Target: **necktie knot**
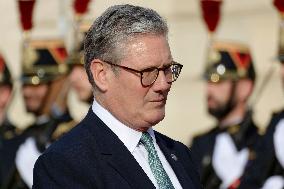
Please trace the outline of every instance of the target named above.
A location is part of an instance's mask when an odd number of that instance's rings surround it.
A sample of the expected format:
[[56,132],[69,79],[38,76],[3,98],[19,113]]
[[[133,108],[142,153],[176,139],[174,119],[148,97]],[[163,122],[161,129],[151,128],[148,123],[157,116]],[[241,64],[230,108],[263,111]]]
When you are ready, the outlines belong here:
[[153,140],[149,133],[147,132],[143,132],[141,137],[140,141],[144,146],[148,146],[148,147],[153,145]]

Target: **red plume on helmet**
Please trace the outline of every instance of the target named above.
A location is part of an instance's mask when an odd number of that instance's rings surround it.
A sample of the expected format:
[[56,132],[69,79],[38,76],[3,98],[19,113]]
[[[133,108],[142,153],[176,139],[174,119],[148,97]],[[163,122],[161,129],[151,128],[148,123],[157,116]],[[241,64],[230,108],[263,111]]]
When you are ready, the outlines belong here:
[[90,0],[74,0],[73,4],[74,18],[74,25],[73,23],[74,29],[74,35],[72,49],[67,61],[68,65],[71,67],[75,65],[82,65],[84,64],[83,59],[83,43],[85,36],[85,34],[88,30],[91,24],[83,21],[83,17],[85,13],[86,14],[88,10],[88,6],[90,2]]
[[[220,20],[221,14],[221,8],[222,0],[200,0],[200,4],[202,13],[202,17],[205,24],[206,24],[209,36],[208,44],[207,45],[206,60],[208,59],[211,57],[209,57],[210,55],[212,50],[213,40],[213,35],[215,32],[217,28],[218,24]],[[209,65],[206,65],[209,63],[206,61],[205,69],[206,70]]]
[[215,32],[216,29],[218,25],[220,19],[221,13],[221,8],[222,0],[201,0],[200,4],[201,4],[202,15],[205,23],[207,27],[209,32],[211,33]]
[[90,1],[91,0],[74,0],[73,7],[74,10],[76,14],[85,14],[87,11],[88,5]]
[[33,26],[32,21],[33,13],[34,3],[35,5],[35,0],[18,0],[19,13],[21,25],[23,30],[26,31],[27,31],[31,30]]
[[280,13],[283,14],[284,12],[284,1],[282,0],[274,0],[273,4]]

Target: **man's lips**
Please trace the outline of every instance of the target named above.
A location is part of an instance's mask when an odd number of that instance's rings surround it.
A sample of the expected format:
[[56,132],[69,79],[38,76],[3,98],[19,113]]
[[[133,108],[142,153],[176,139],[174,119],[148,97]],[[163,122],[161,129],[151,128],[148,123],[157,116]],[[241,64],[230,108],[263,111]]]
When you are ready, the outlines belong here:
[[165,102],[166,100],[166,98],[160,98],[152,100],[149,102]]

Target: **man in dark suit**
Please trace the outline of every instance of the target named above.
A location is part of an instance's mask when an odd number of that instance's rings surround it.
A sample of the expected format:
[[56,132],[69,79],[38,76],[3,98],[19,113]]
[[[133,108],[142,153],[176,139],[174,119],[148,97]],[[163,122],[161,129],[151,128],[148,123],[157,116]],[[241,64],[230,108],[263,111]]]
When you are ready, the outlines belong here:
[[165,188],[192,188],[197,189],[201,188],[199,177],[190,153],[186,146],[155,131],[151,128],[165,117],[165,107],[167,96],[172,84],[178,77],[183,66],[173,60],[167,38],[168,28],[164,20],[153,10],[137,6],[127,5],[117,5],[109,8],[95,21],[87,33],[84,45],[85,51],[85,67],[94,91],[94,101],[86,117],[76,127],[57,142],[51,145],[37,161],[34,168],[34,189],[53,188],[102,188],[106,189],[115,188],[132,189]]

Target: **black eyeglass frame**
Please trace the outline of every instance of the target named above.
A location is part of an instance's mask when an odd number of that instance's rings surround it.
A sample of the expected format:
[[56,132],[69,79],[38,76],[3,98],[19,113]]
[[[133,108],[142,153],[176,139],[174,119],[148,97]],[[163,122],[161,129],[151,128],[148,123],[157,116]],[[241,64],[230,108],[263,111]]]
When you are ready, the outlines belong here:
[[[174,65],[174,66],[178,66],[179,70],[179,72],[177,76],[173,81],[167,83],[169,83],[170,84],[177,80],[178,77],[183,67],[183,65],[174,61],[170,64],[161,68],[153,67],[147,68],[140,71],[135,69],[120,65],[112,63],[108,61],[103,60],[103,62],[104,62],[110,65],[122,68],[126,70],[132,71],[133,72],[138,73],[140,74],[140,78],[141,84],[143,87],[147,87],[153,84],[157,79],[160,72],[160,71],[164,71],[165,73],[165,70]],[[157,75],[156,73],[156,78],[150,83],[152,84],[144,85],[142,81],[144,72],[146,71],[150,71],[153,70],[158,70]],[[173,71],[172,72],[173,74]]]

